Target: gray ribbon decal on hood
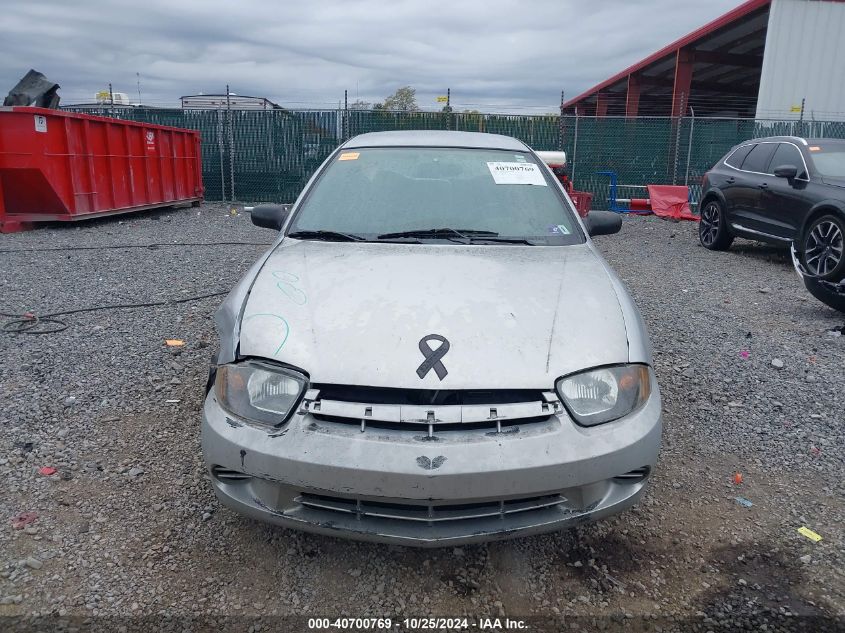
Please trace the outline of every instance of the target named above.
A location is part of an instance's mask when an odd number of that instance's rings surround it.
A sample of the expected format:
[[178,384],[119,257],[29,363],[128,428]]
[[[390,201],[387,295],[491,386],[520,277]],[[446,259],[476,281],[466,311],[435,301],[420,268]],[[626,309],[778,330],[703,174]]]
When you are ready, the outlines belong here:
[[[442,381],[448,373],[441,360],[450,349],[450,345],[447,339],[439,335],[431,334],[422,338],[419,342],[419,348],[426,360],[416,370],[418,375],[421,379],[425,377],[432,368],[438,377]],[[432,349],[428,343],[430,341],[438,341],[442,344],[436,349]]]

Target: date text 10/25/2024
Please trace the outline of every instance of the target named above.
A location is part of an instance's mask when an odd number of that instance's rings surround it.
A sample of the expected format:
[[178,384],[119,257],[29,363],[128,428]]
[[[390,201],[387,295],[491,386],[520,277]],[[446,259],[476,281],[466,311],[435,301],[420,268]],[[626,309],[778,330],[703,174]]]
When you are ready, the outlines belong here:
[[448,631],[452,630],[457,631],[475,630],[486,631],[527,630],[528,626],[524,620],[507,618],[480,618],[476,619],[464,618],[422,617],[417,618],[413,617],[396,620],[389,618],[308,618],[308,630],[325,631],[395,630],[406,631]]

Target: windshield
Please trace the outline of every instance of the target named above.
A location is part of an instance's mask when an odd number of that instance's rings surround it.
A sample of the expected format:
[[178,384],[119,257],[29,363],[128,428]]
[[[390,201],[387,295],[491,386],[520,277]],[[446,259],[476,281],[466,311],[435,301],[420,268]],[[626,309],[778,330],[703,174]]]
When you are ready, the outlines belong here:
[[[396,238],[395,234],[412,233],[415,241],[434,240],[481,243],[507,239],[544,245],[560,245],[582,243],[584,239],[574,216],[554,182],[529,153],[474,149],[405,147],[401,148],[364,148],[340,152],[317,181],[296,214],[288,233],[329,232],[370,240]],[[435,229],[438,234],[425,234]]]
[[817,172],[824,177],[845,178],[845,143],[811,143],[808,149]]

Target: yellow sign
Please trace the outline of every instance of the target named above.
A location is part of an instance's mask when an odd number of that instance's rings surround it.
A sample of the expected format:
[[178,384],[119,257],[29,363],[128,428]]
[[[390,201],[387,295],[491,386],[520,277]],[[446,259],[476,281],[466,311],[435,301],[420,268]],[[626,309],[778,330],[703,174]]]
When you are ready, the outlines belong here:
[[815,542],[818,542],[822,540],[821,536],[812,530],[804,526],[803,526],[797,530],[802,535]]
[[359,152],[345,152],[339,156],[338,160],[342,161],[351,160],[357,160],[360,154]]
[[801,107],[799,104],[798,106],[792,105],[794,106],[791,106],[790,112],[795,113],[800,113],[801,111]]
[[438,96],[437,95],[436,100],[438,103],[447,103],[449,99],[448,98],[447,96]]

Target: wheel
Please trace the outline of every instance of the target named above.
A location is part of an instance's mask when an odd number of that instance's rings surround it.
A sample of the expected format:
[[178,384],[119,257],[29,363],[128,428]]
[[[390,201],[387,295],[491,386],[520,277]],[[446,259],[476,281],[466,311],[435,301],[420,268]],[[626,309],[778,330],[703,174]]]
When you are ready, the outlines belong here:
[[837,282],[845,277],[845,257],[843,257],[843,236],[845,236],[845,220],[835,215],[824,215],[814,220],[807,229],[801,243],[800,252],[802,263],[809,274],[821,280]]
[[709,250],[727,250],[733,242],[734,236],[729,232],[722,204],[717,200],[710,200],[705,205],[701,211],[700,215],[699,230],[699,238],[702,245]]

